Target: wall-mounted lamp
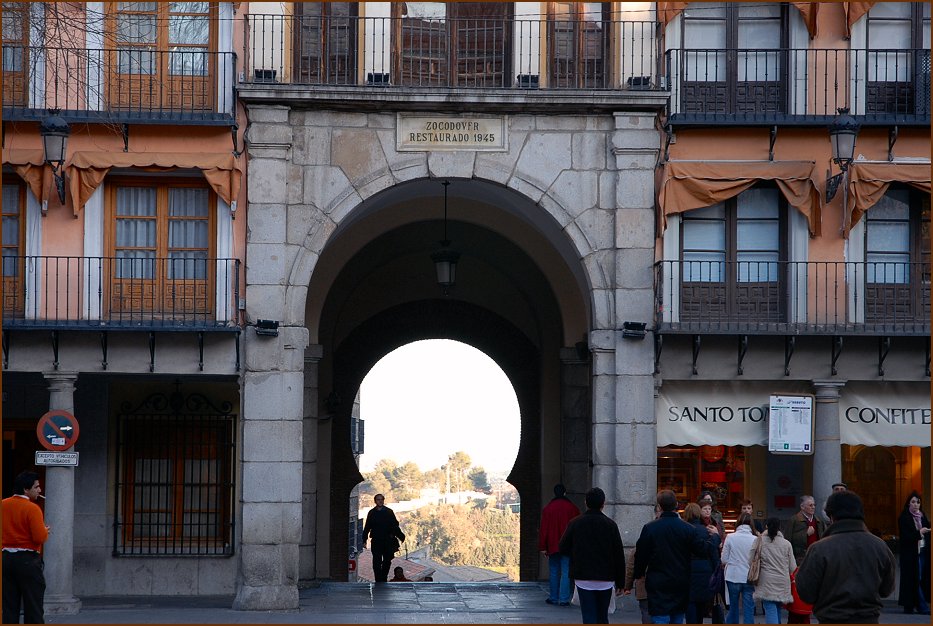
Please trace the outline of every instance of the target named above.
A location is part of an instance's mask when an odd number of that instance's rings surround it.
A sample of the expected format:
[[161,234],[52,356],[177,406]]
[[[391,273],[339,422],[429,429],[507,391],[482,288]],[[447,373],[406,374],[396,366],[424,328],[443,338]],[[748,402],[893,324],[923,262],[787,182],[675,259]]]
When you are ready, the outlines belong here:
[[445,296],[449,294],[449,289],[456,284],[456,269],[460,254],[449,248],[451,242],[447,236],[447,222],[448,200],[447,190],[450,183],[446,180],[442,183],[444,186],[444,231],[443,240],[440,241],[441,249],[431,255],[432,261],[434,262],[437,282],[441,286]]
[[641,340],[646,336],[646,328],[647,324],[644,322],[639,322],[623,321],[622,337],[626,339]]
[[849,115],[849,108],[837,108],[838,115],[829,128],[832,151],[832,159],[840,168],[841,172],[831,177],[828,172],[826,195],[826,202],[830,202],[834,196],[853,159],[856,140],[860,129],[860,125],[855,118]]
[[279,323],[277,320],[257,319],[254,326],[256,334],[262,336],[270,336],[275,337],[279,335],[278,331]]
[[51,166],[60,202],[65,204],[65,177],[62,169],[66,156],[68,138],[70,134],[70,126],[63,118],[58,115],[59,109],[49,109],[49,116],[44,118],[40,124],[40,133],[43,142],[44,156],[45,163]]

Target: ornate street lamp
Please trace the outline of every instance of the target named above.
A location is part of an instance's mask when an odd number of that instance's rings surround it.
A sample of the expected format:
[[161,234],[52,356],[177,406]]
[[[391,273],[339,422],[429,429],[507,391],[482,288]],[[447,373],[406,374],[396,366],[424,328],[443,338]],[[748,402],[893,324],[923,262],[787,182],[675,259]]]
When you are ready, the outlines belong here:
[[853,159],[856,140],[861,126],[854,117],[849,114],[849,108],[839,108],[837,117],[829,128],[832,151],[832,159],[840,168],[840,173],[827,177],[826,202],[831,201],[835,194]]
[[49,116],[43,119],[40,125],[40,133],[42,137],[45,163],[51,166],[55,183],[61,203],[65,204],[65,180],[64,173],[62,168],[66,158],[68,137],[70,136],[70,126],[59,114],[59,109],[49,109]]
[[441,286],[445,296],[449,294],[450,288],[454,286],[456,282],[456,269],[460,254],[449,248],[451,242],[448,238],[447,233],[448,194],[447,189],[450,183],[446,180],[442,183],[444,186],[444,233],[443,238],[440,243],[442,248],[431,255],[432,261],[434,262],[437,282]]

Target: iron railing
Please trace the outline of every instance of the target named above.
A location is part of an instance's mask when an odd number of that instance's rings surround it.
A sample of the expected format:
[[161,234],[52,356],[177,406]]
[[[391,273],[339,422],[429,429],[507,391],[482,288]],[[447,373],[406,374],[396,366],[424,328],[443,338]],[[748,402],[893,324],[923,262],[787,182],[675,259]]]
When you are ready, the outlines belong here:
[[657,328],[662,332],[729,334],[743,333],[766,334],[835,334],[930,335],[930,268],[923,263],[891,262],[789,262],[681,261],[660,261],[656,265]]
[[441,21],[386,17],[367,17],[248,15],[245,25],[244,83],[267,84],[510,89],[514,88],[551,89],[664,89],[659,81],[658,24],[652,21],[624,21],[574,22],[544,19],[487,18],[449,18]]
[[674,122],[703,122],[746,123],[750,121],[777,122],[787,118],[810,118],[819,123],[825,123],[836,114],[838,108],[848,107],[853,114],[881,121],[927,124],[930,118],[930,49],[875,50],[803,49],[670,49],[665,56],[667,79],[672,88],[671,117]]
[[147,48],[95,49],[14,46],[3,45],[3,118],[11,120],[32,120],[44,117],[49,109],[61,109],[63,116],[70,121],[97,121],[147,123],[230,123],[234,115],[234,89],[235,55],[231,52],[168,50],[152,50]]
[[3,328],[151,330],[238,330],[241,322],[239,311],[240,260],[234,259],[200,258],[153,258],[37,256],[3,256],[2,261],[4,287],[3,294]]

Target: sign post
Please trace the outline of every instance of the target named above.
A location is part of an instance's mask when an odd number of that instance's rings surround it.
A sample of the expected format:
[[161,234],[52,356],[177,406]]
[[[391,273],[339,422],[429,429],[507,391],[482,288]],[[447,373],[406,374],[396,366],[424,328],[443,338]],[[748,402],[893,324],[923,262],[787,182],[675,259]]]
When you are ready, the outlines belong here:
[[771,395],[769,405],[769,426],[768,449],[770,453],[783,454],[812,455],[814,450],[814,395],[799,394],[801,395]]

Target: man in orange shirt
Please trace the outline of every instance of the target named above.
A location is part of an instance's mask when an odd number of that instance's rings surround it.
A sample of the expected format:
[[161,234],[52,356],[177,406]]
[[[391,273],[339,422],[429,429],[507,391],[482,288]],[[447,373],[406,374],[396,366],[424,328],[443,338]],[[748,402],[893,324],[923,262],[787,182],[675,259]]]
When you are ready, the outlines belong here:
[[2,620],[4,624],[20,623],[20,607],[24,608],[24,623],[44,623],[44,612],[43,608],[45,585],[41,547],[48,537],[49,527],[45,525],[42,511],[35,502],[41,493],[38,474],[25,470],[14,479],[14,495],[2,500]]

